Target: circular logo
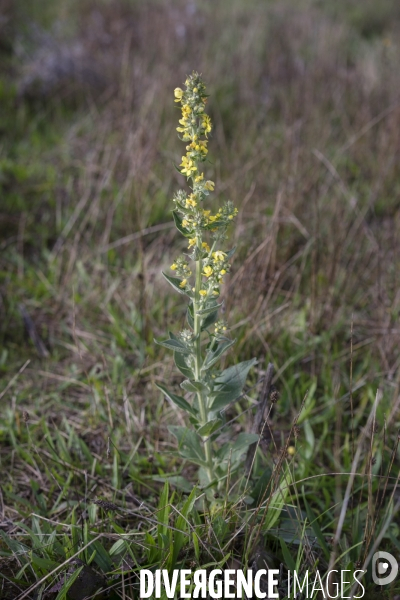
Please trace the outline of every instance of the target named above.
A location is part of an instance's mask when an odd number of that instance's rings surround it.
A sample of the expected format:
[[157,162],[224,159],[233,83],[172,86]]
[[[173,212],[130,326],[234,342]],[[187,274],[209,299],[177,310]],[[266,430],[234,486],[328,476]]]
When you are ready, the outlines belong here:
[[375,584],[380,585],[387,585],[393,582],[397,576],[399,568],[398,563],[394,556],[387,552],[379,551],[373,555],[372,562],[372,577]]

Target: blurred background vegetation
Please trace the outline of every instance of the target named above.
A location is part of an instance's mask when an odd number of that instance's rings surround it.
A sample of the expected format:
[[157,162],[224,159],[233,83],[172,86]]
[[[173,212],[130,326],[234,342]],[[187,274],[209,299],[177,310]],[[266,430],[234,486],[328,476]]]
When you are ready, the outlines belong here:
[[[276,367],[275,383],[282,394],[275,416],[277,435],[283,438],[308,388],[306,440],[308,472],[350,468],[340,460],[342,447],[348,442],[349,394],[354,394],[356,430],[369,410],[378,385],[384,393],[378,425],[389,428],[399,424],[400,196],[400,6],[397,0],[201,0],[40,0],[0,0],[0,365],[2,382],[0,434],[3,444],[2,465],[8,465],[9,444],[27,443],[19,414],[30,412],[31,434],[38,444],[44,421],[65,432],[67,420],[104,463],[104,478],[115,465],[105,451],[110,434],[117,451],[137,457],[112,485],[121,489],[125,475],[138,481],[178,467],[166,452],[174,446],[166,425],[179,417],[154,388],[154,380],[180,382],[170,359],[152,340],[184,326],[184,307],[160,276],[183,245],[171,224],[172,194],[185,183],[173,165],[179,164],[183,147],[176,134],[178,114],[172,92],[193,69],[203,74],[210,96],[209,109],[214,125],[206,176],[216,182],[215,203],[230,198],[240,210],[232,237],[237,248],[231,275],[223,293],[227,316],[238,342],[228,361],[258,357],[261,372],[270,360]],[[32,491],[25,465],[31,458],[18,453],[5,478],[8,491],[26,499]],[[41,485],[53,485],[47,473]]]
[[[283,379],[287,368],[314,377],[343,366],[343,378],[349,371],[349,339],[353,322],[354,361],[366,377],[395,386],[398,369],[398,293],[399,161],[399,46],[400,8],[396,1],[369,2],[277,1],[224,2],[52,1],[36,3],[2,0],[0,24],[1,69],[0,160],[1,210],[1,368],[6,377],[30,358],[20,401],[51,383],[37,376],[38,368],[82,378],[96,364],[107,371],[112,366],[130,374],[161,357],[152,339],[184,319],[180,302],[170,294],[159,274],[183,245],[169,225],[172,193],[184,183],[174,168],[183,152],[175,131],[177,116],[171,93],[193,69],[203,73],[209,87],[211,112],[215,125],[208,176],[216,180],[216,201],[229,198],[239,207],[240,216],[234,236],[238,250],[224,300],[239,341],[237,353],[265,357],[279,365]],[[36,349],[24,323],[22,303],[46,349]],[[288,402],[296,392],[288,385]]]

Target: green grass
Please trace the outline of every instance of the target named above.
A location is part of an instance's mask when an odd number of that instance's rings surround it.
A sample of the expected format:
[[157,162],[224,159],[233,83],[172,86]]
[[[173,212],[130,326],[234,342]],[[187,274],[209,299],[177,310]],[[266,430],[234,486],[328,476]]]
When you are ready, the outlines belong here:
[[[398,472],[399,316],[399,166],[398,162],[399,16],[396,3],[338,3],[335,9],[323,2],[206,2],[198,4],[148,2],[44,3],[40,11],[22,0],[0,3],[1,24],[0,267],[0,591],[4,598],[83,598],[102,586],[109,588],[109,598],[134,598],[138,568],[246,567],[253,564],[326,570],[333,559],[345,570],[363,561],[394,510]],[[271,441],[261,443],[248,484],[245,476],[227,483],[227,493],[208,505],[200,488],[182,490],[182,476],[196,484],[194,467],[178,458],[168,424],[184,424],[183,418],[156,388],[157,381],[177,389],[181,380],[170,357],[153,341],[184,326],[184,307],[160,276],[181,246],[171,224],[172,193],[184,184],[173,167],[181,157],[172,92],[193,68],[201,72],[208,84],[214,129],[207,173],[216,183],[216,201],[231,199],[240,211],[233,237],[238,248],[223,299],[236,344],[225,365],[257,356],[260,361],[248,380],[248,394],[228,410],[236,434],[250,430],[261,377],[269,361],[275,365],[274,384],[281,395],[270,416]],[[84,77],[71,73],[61,77],[39,58],[45,41],[56,66],[60,43],[72,60],[78,44]],[[399,557],[398,519],[388,523],[379,547]],[[356,450],[361,449],[343,526],[335,540]],[[372,597],[395,597],[400,584],[381,591],[372,584],[369,567],[366,586]],[[47,353],[23,324],[23,304]],[[29,74],[47,78],[47,87],[27,84]],[[40,34],[31,33],[34,21]]]

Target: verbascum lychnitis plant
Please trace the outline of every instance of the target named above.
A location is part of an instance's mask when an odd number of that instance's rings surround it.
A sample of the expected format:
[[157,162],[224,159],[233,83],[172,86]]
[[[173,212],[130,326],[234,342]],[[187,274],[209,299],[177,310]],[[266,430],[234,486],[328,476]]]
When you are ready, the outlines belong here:
[[[209,490],[224,486],[227,476],[231,477],[237,470],[248,447],[259,438],[256,434],[240,433],[234,442],[226,434],[223,415],[225,409],[242,395],[247,375],[256,359],[248,360],[222,370],[217,366],[222,355],[236,342],[228,336],[228,324],[219,317],[221,287],[230,269],[229,261],[235,251],[223,249],[228,229],[238,212],[229,200],[216,209],[205,205],[214,189],[214,182],[207,179],[202,168],[208,153],[208,136],[212,128],[210,117],[205,112],[207,97],[205,85],[198,73],[194,73],[185,80],[185,89],[175,88],[175,102],[181,105],[181,116],[177,130],[187,148],[178,169],[187,180],[190,191],[178,190],[173,199],[173,219],[178,230],[187,240],[187,251],[175,259],[171,267],[175,276],[163,273],[166,279],[176,291],[188,297],[187,320],[188,328],[176,334],[169,332],[169,339],[158,342],[173,351],[176,366],[186,378],[181,384],[181,388],[190,395],[185,398],[175,394],[162,385],[157,385],[171,402],[187,413],[192,427],[170,426],[170,430],[177,439],[180,456],[199,466],[199,484]],[[219,436],[231,440],[222,444],[218,443]]]

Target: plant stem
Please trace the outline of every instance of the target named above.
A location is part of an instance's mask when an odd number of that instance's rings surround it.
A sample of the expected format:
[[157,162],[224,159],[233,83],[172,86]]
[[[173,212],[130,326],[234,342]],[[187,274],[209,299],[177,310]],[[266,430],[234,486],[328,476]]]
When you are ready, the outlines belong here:
[[[196,271],[195,294],[193,302],[193,309],[195,344],[195,358],[194,373],[196,381],[200,381],[201,377],[202,358],[201,351],[201,317],[198,313],[200,306],[200,299],[201,301],[200,291],[202,283],[202,261],[201,257],[196,262]],[[203,438],[206,462],[207,464],[206,471],[210,484],[214,478],[213,471],[211,442],[208,438]],[[205,425],[208,421],[207,404],[207,398],[204,393],[199,391],[197,394],[198,398],[200,415],[201,425]],[[198,235],[196,238],[196,245],[201,253],[202,247],[201,239]]]

